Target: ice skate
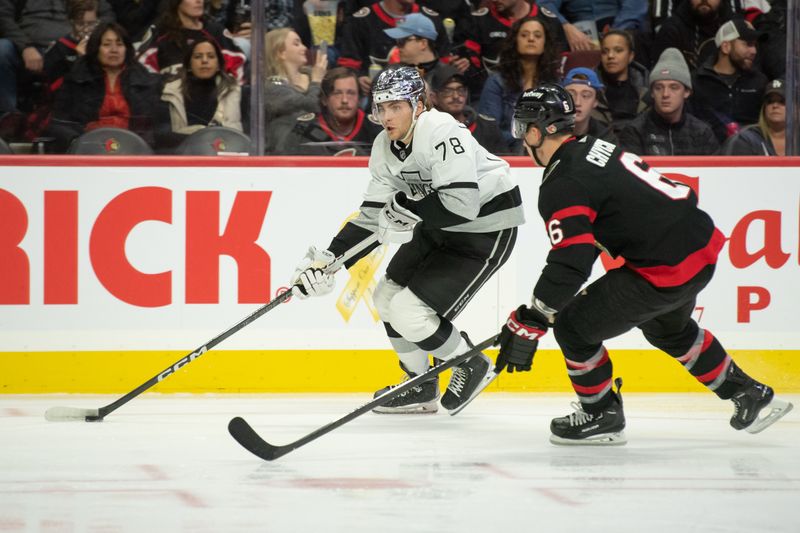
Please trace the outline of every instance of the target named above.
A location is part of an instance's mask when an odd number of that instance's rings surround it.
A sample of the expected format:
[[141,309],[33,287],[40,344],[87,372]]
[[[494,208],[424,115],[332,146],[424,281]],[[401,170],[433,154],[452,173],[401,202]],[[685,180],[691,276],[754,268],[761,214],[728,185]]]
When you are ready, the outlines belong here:
[[551,433],[550,442],[559,445],[622,445],[627,442],[624,432],[625,420],[620,390],[622,383],[621,377],[614,380],[618,390],[615,394],[612,390],[613,401],[599,413],[586,413],[579,402],[575,402],[571,404],[575,412],[567,416],[553,419],[551,423]]
[[[440,395],[438,377],[435,377],[430,380],[424,382],[402,393],[382,406],[377,407],[372,411],[376,413],[393,414],[411,414],[436,413],[438,410],[438,402]],[[373,397],[375,398],[395,388],[400,385],[391,385],[375,392]],[[410,372],[404,378],[401,384],[411,378],[417,376]]]
[[498,374],[494,373],[491,361],[486,355],[480,353],[468,360],[453,368],[451,379],[447,389],[442,397],[441,404],[443,408],[447,409],[451,416],[456,414],[466,407],[481,391],[494,381]]
[[743,429],[747,432],[753,434],[761,432],[789,412],[794,407],[791,403],[775,397],[773,388],[751,379],[730,399],[734,404],[734,414],[730,420],[731,426],[738,430]]

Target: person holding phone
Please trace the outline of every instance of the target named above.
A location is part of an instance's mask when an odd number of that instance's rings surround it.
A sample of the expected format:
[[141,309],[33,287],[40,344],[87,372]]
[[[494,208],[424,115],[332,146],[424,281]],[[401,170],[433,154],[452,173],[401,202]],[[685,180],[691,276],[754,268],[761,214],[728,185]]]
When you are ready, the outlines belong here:
[[52,90],[56,90],[61,83],[63,76],[70,70],[77,59],[85,54],[88,41],[90,35],[99,22],[97,0],[70,0],[66,3],[67,15],[71,27],[71,31],[57,40],[47,51],[44,56],[44,64],[43,71]]

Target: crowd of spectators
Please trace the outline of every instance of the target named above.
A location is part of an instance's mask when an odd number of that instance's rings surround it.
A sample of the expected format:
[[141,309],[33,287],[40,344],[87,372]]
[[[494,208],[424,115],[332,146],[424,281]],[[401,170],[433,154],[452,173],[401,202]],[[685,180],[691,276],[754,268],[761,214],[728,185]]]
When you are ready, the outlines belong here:
[[[427,104],[456,117],[489,151],[506,156],[523,153],[510,131],[512,109],[520,93],[544,81],[561,83],[576,101],[576,133],[596,135],[641,155],[784,155],[786,0],[265,0],[263,65],[253,65],[251,0],[0,0],[0,135],[6,142],[54,153],[66,153],[83,133],[106,126],[128,130],[143,138],[157,154],[176,153],[193,133],[213,125],[251,136],[250,117],[260,113],[266,153],[288,155],[366,155],[381,126],[371,114],[370,86],[381,70],[401,64],[416,66],[428,83]],[[251,72],[257,76],[263,109],[251,110]]]

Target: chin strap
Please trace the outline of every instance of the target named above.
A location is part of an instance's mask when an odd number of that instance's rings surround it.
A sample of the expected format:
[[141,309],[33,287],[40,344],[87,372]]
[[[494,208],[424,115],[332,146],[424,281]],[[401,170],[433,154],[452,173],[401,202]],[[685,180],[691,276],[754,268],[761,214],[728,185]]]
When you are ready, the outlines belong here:
[[400,141],[407,146],[411,137],[413,136],[413,132],[419,115],[414,114],[412,117],[412,121],[410,126],[407,132],[404,136]]

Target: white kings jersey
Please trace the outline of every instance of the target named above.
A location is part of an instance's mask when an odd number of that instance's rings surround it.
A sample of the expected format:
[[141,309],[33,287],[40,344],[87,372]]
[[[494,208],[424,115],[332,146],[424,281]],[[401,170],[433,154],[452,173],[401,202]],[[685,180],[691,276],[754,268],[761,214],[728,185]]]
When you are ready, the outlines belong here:
[[385,130],[378,135],[374,142],[369,163],[372,178],[365,193],[359,216],[353,223],[368,231],[376,231],[379,211],[398,191],[404,192],[410,201],[407,207],[420,216],[427,227],[456,232],[486,233],[515,227],[525,222],[519,189],[510,174],[508,163],[489,152],[476,141],[468,129],[447,113],[431,110],[422,113],[417,120],[411,144],[407,146],[397,141],[390,141]]

